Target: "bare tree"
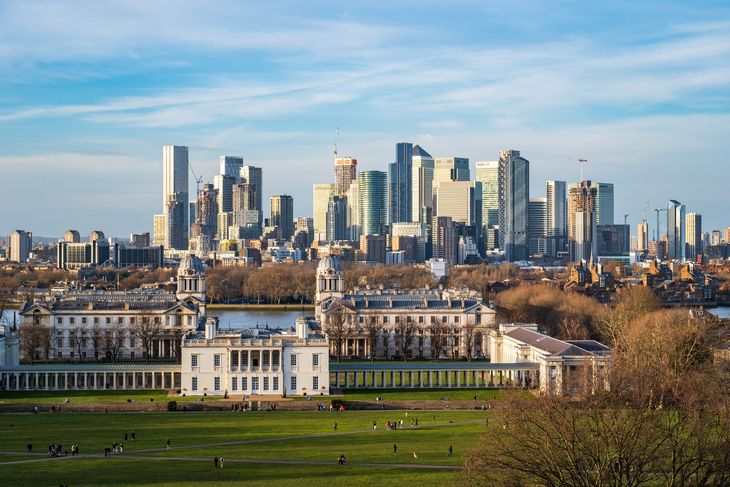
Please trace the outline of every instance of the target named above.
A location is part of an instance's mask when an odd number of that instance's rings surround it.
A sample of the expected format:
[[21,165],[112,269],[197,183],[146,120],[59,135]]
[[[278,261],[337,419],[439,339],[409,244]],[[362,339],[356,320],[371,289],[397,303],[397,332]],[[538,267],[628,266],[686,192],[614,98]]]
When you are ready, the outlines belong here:
[[407,315],[400,315],[396,317],[397,322],[394,329],[396,337],[396,346],[399,353],[404,361],[410,358],[413,339],[416,331],[416,327],[412,320],[412,317]]
[[462,331],[466,353],[466,357],[469,362],[473,357],[475,330],[476,324],[467,321],[462,328]]
[[435,320],[431,325],[429,329],[431,353],[433,358],[438,361],[440,358],[446,346],[448,330],[447,324]]
[[83,333],[85,329],[80,326],[76,326],[71,332],[70,338],[71,342],[70,344],[75,353],[76,360],[77,362],[82,360],[83,353],[84,349],[84,344]]
[[92,345],[94,352],[94,358],[98,361],[100,353],[103,347],[104,331],[101,325],[97,323],[92,326],[90,336]]
[[350,333],[348,322],[349,314],[344,306],[340,303],[336,303],[325,313],[325,321],[324,330],[326,335],[334,346],[337,361],[341,362],[342,350],[345,341]]
[[158,316],[144,315],[137,318],[135,323],[130,328],[130,334],[141,341],[141,342],[146,363],[149,363],[153,350],[153,343],[162,335],[162,328],[159,321],[160,317]]
[[118,359],[124,349],[125,329],[118,324],[113,324],[104,329],[103,348],[106,358],[114,362]]
[[377,339],[383,329],[383,325],[379,321],[377,316],[369,316],[366,320],[363,327],[366,336],[368,341],[369,353],[370,358],[372,363],[375,359],[376,351]]
[[29,322],[30,323],[25,323],[19,328],[20,338],[20,347],[24,354],[27,360],[33,363],[40,349],[44,350],[50,340],[50,330],[42,324]]

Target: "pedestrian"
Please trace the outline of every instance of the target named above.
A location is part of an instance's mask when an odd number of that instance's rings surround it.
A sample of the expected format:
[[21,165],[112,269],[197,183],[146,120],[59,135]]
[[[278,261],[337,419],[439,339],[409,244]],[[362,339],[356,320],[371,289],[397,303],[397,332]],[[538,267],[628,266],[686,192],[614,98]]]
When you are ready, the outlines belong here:
[[402,430],[403,427],[403,423],[404,425],[403,419],[400,419],[399,422],[399,426]]
[[448,455],[450,458],[453,454],[453,449],[452,445],[449,445],[448,451]]
[[337,422],[335,422],[334,425],[334,431],[336,432],[338,428]]
[[214,468],[216,468],[217,469],[219,465],[219,457],[215,456],[213,460],[214,462]]
[[394,443],[393,446],[393,455],[397,455],[397,444]]
[[30,442],[26,444],[27,453],[31,455],[33,446],[31,442]]
[[377,428],[377,424],[375,420],[373,420],[372,423],[373,430],[376,430]]
[[343,465],[345,464],[345,456],[342,452],[338,458],[338,464]]
[[125,432],[124,436],[124,440],[125,442],[128,441],[128,433]]
[[131,434],[131,438],[133,441],[136,440],[136,435],[135,431],[132,431]]
[[414,459],[418,459],[418,457],[415,451],[414,450],[413,455]]
[[224,458],[222,457],[220,457],[219,462],[219,466],[222,470],[224,463]]
[[171,449],[171,441],[172,440],[168,439],[166,441],[166,449],[169,450]]

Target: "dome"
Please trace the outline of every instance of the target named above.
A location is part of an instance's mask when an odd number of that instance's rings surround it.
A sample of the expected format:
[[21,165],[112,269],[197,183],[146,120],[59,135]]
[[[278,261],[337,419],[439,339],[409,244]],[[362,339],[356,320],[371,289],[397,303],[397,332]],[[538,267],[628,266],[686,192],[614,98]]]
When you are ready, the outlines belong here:
[[331,255],[329,255],[319,260],[317,271],[320,272],[326,271],[332,268],[334,271],[341,272],[341,267],[338,257]]
[[204,273],[203,265],[201,260],[196,256],[192,254],[188,254],[181,260],[180,265],[178,269],[178,275],[187,274],[185,275],[200,274]]

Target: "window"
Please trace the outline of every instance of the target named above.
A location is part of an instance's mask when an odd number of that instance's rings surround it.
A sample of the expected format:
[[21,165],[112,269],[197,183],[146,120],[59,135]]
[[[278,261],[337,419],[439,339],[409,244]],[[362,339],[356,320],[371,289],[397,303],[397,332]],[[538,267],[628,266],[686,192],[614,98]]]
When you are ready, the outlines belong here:
[[130,324],[135,324],[135,317],[130,317]]
[[63,338],[57,338],[57,348],[63,348]]
[[313,368],[314,367],[318,367],[319,365],[319,354],[313,354],[312,359]]
[[69,319],[69,323],[72,324],[76,323],[75,322],[75,318],[74,317],[70,317]]
[[58,317],[57,320],[57,324],[61,325],[63,321],[64,320],[60,317]]
[[231,367],[238,367],[239,359],[239,352],[237,351],[232,351],[231,354]]
[[259,389],[259,377],[252,377],[252,391],[258,391]]
[[197,377],[193,377],[191,387],[192,391],[197,391],[198,389],[198,379]]
[[273,389],[274,391],[278,391],[279,389],[279,379],[278,377],[274,377],[273,380]]
[[131,336],[129,340],[130,344],[130,348],[135,348],[136,344],[135,338],[131,338]]
[[459,322],[459,316],[455,316],[454,319],[454,323],[458,324]]
[[243,391],[247,390],[248,386],[247,381],[247,377],[241,377],[241,390]]
[[111,317],[106,317],[106,324],[111,324]]
[[86,317],[82,317],[82,324],[86,324],[87,323],[87,319]]
[[418,319],[418,323],[424,323],[424,318],[423,316],[419,316]]
[[263,387],[264,391],[268,391],[269,389],[269,377],[264,377],[263,380]]
[[315,391],[319,389],[319,380],[318,376],[314,376],[312,380],[312,390]]
[[401,317],[397,316],[394,319],[395,323],[399,323],[400,322],[400,318]]
[[359,318],[358,319],[360,324],[364,323],[364,318],[363,316],[359,316]]
[[93,323],[96,324],[100,323],[99,322],[99,318],[98,317],[94,317],[93,319]]
[[247,367],[248,365],[248,357],[249,353],[247,351],[243,351],[241,354],[241,363],[242,367]]
[[124,318],[119,316],[117,320],[118,324],[123,324],[124,322]]
[[272,364],[277,367],[279,366],[279,362],[280,352],[278,351],[272,351]]
[[213,358],[213,366],[216,367],[220,367],[221,365],[221,354],[215,354]]
[[237,391],[238,385],[238,379],[237,377],[233,377],[232,379],[231,388],[233,391]]
[[388,318],[389,317],[385,316],[383,318],[383,323],[388,323]]
[[193,355],[191,355],[191,366],[194,367],[198,367],[199,365],[198,361],[199,359],[199,355],[195,354]]
[[436,321],[435,317],[433,316],[430,317],[430,322],[433,323],[437,322]]
[[266,367],[270,365],[270,353],[272,352],[264,352],[263,354],[263,358],[262,363],[263,361],[263,366]]
[[296,376],[291,376],[290,381],[290,389],[296,391],[297,389],[297,380]]
[[290,364],[293,368],[294,367],[297,365],[297,356],[296,354],[292,354],[290,357]]
[[220,386],[221,380],[220,382],[220,377],[214,377],[214,390],[216,391],[220,390]]
[[131,351],[130,354],[130,358],[134,359],[135,357],[135,351]]
[[154,319],[154,323],[157,324],[161,324],[161,317],[157,316]]
[[443,323],[447,323],[448,319],[448,317],[446,316],[442,316],[442,321]]

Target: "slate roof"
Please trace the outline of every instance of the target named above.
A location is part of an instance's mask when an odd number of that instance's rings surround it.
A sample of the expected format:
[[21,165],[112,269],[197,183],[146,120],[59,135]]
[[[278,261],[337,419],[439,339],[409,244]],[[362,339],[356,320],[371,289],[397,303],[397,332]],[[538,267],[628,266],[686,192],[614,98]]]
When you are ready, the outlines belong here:
[[609,347],[592,340],[584,340],[564,341],[524,328],[516,328],[504,334],[516,340],[520,341],[554,356],[571,356],[604,355],[610,353]]
[[339,302],[350,309],[358,310],[377,309],[446,310],[456,310],[467,309],[482,304],[478,299],[458,299],[446,300],[434,294],[427,295],[403,293],[405,294],[351,294],[347,295]]

